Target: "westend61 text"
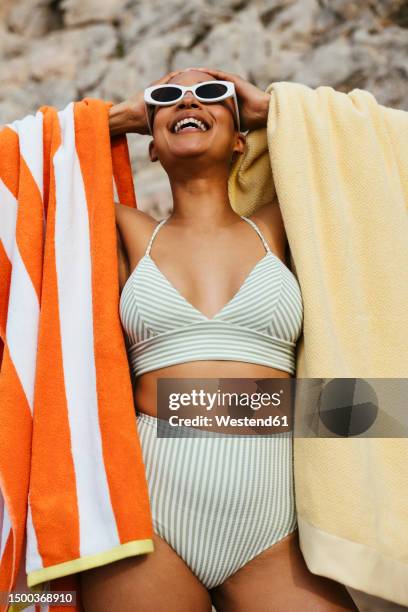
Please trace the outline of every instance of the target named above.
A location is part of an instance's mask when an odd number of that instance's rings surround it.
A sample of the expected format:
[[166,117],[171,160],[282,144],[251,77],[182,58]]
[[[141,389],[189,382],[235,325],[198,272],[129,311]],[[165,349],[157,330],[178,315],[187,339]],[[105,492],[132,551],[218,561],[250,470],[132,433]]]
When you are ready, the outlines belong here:
[[[236,418],[228,416],[221,416],[216,415],[214,418],[217,426],[232,427],[282,427],[288,427],[288,419],[286,415],[278,416],[278,415],[261,418],[248,417]],[[176,427],[182,426],[193,427],[203,426],[206,427],[212,427],[214,419],[210,417],[202,416],[196,416],[192,418],[182,418],[175,415],[169,418],[169,425]]]

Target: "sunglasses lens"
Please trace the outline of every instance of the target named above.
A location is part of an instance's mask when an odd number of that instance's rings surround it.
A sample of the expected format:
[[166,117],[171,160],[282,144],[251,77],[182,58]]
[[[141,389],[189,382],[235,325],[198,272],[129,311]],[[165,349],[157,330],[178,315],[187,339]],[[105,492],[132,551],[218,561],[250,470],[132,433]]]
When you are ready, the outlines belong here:
[[152,99],[158,102],[171,102],[177,100],[180,96],[181,92],[180,88],[173,86],[162,87],[152,91],[151,94]]
[[197,87],[196,92],[199,97],[204,98],[209,100],[217,98],[223,95],[227,92],[227,86],[221,83],[208,83],[201,86]]

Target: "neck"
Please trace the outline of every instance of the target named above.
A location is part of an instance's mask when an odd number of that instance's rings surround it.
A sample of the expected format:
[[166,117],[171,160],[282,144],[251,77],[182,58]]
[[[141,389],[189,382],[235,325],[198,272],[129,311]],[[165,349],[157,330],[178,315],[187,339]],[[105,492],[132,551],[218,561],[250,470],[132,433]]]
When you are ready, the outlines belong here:
[[228,194],[228,179],[224,176],[218,178],[213,175],[211,178],[207,177],[191,177],[171,181],[171,187],[173,199],[173,206],[172,219],[181,224],[187,224],[191,226],[198,225],[202,230],[206,227],[223,226],[231,224],[236,219],[237,215],[232,208]]

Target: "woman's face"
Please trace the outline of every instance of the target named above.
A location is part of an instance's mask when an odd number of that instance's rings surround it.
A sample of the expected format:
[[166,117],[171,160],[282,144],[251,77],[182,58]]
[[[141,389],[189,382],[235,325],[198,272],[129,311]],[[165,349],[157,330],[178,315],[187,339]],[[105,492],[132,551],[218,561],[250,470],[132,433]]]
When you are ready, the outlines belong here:
[[[159,160],[166,171],[171,172],[172,168],[180,159],[198,158],[209,163],[224,163],[228,169],[234,151],[242,153],[245,146],[245,136],[239,133],[236,126],[234,104],[233,99],[229,98],[215,103],[203,103],[196,99],[192,92],[186,92],[183,98],[173,105],[154,108],[153,131],[153,140],[149,146],[150,159],[154,161]],[[187,70],[173,77],[169,82],[185,85],[192,85],[197,83],[215,79],[206,73],[193,70]],[[175,133],[174,128],[179,119],[186,117],[190,113],[205,124],[207,130],[181,130]]]

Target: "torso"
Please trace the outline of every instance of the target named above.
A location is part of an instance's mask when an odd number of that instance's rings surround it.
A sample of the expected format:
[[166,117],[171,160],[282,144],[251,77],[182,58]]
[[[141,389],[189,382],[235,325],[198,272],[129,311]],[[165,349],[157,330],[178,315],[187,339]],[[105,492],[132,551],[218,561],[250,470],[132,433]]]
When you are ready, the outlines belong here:
[[[160,232],[167,230],[165,238],[153,244],[152,255],[159,268],[186,299],[205,315],[211,317],[223,307],[239,289],[247,275],[264,254],[264,248],[260,240],[256,240],[237,216],[237,225],[215,233],[196,232],[174,227],[163,227]],[[261,365],[231,361],[195,361],[170,366],[143,374],[137,378],[134,387],[134,398],[138,410],[156,417],[156,383],[158,378],[259,378],[292,377],[289,372]],[[143,256],[152,233],[157,224],[153,218],[140,211],[119,204],[115,206],[118,237],[119,283],[121,293],[131,273]],[[261,209],[249,218],[255,221],[262,231],[272,252],[287,265],[287,242],[278,204]]]

